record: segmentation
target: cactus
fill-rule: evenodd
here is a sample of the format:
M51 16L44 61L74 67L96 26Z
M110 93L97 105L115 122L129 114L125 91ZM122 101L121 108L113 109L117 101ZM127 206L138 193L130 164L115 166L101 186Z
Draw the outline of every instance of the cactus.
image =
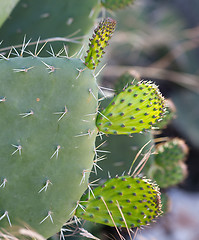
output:
M133 132L139 132L151 127L164 113L164 100L157 87L149 82L141 82L130 86L114 98L112 102L102 113L98 113L98 88L93 70L97 65L105 47L115 28L115 20L107 19L100 23L91 42L89 50L84 62L80 59L74 59L67 56L63 57L54 56L45 58L39 57L37 53L31 53L31 57L23 57L26 45L22 47L21 53L17 53L18 57L12 58L1 55L0 66L0 86L0 128L1 132L0 139L0 228L12 233L12 226L29 226L47 238L60 230L62 225L73 216L79 205L80 198L88 186L89 175L94 163L93 159L96 152L95 143L97 132L101 131L107 133L129 134ZM153 187L152 195L144 189L143 202L140 206L140 212L136 215L140 221L140 225L146 225L149 221L144 221L145 214L151 220L147 211L154 210L153 217L160 214L160 204L159 193L155 186L147 180L128 177L124 177L125 181L129 181L136 189L138 196L142 191L143 186ZM112 127L107 131L103 125L107 125L106 118L110 116L110 112L117 115L111 119ZM113 178L112 182L122 189L124 185ZM128 218L127 228L132 225L136 219ZM148 200L150 210L143 203ZM104 199L110 196L105 190ZM121 113L121 106L124 112L125 118ZM112 199L117 200L116 194ZM122 126L123 120L126 128ZM125 189L124 195L128 194ZM100 42L95 44L96 40Z
M113 98L113 99L107 108L102 112L101 116L98 115L97 121L97 125L99 130L108 134L124 134L139 133L151 128L154 123L158 120L160 120L164 112L164 100L158 89L156 85L145 81L141 81L136 84L129 86L122 92Z
M86 189L88 177L92 167L92 160L94 156L94 143L97 130L95 124L95 116L90 114L94 114L97 107L97 102L91 94L97 95L97 86L92 74L79 59L53 58L54 57L45 58L34 58L30 57L24 58L18 57L0 61L0 65L1 81L0 126L1 124L1 162L0 175L1 179L0 216L3 216L7 211L12 225L19 224L17 218L25 222L42 234L47 237L59 231L62 224L72 216L70 214L75 207L74 203L76 203ZM7 227L8 223L6 217L1 222L1 227ZM41 221L52 212L53 225L50 217L45 221ZM58 194L63 196L57 200ZM66 197L70 191L70 198ZM28 217L27 212L32 212ZM73 185L69 180L73 180ZM86 175L85 180L82 178Z
M102 185L94 189L93 194L89 198L89 193L81 198L82 204L83 207L78 207L76 213L77 216L87 220L112 226L131 228L134 227L140 227L143 225L148 225L152 220L157 218L161 213L161 205L160 194L158 189L156 185L150 181L146 179L142 179L137 177L126 176L122 176L111 179L107 181Z

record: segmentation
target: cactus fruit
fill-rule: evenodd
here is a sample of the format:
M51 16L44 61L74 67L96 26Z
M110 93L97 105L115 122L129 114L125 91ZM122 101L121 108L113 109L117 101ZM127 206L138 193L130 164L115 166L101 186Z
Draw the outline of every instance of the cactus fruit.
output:
M111 10L115 10L124 8L133 3L135 1L133 0L101 0L102 5L106 8Z
M139 133L152 128L152 126L157 120L161 118L165 111L164 106L164 99L158 89L156 85L150 82L141 81L136 84L130 85L122 92L113 98L113 99L106 109L97 117L97 126L99 130L108 134L126 134Z
M0 92L1 99L0 106L0 178L0 226L7 229L9 225L17 225L24 222L43 235L49 237L60 230L65 221L71 217L71 213L87 186L88 177L92 167L94 154L94 146L96 134L95 115L98 101L92 96L97 94L97 86L92 73L79 59L56 58L52 57L46 58L18 57L7 60L0 60L0 83L1 87Z
M156 185L150 181L146 179L142 179L137 177L125 176L121 176L123 177L118 177L108 180L102 185L98 187L93 190L93 196L92 194L88 200L88 194L82 197L81 200L82 207L78 207L76 212L76 216L80 217L86 220L111 226L124 227L129 228L136 227L140 227L149 223L161 214L161 208L160 193Z
M97 28L94 31L93 37L94 38L90 39L89 47L90 46L89 50L87 51L87 55L85 58L85 65L90 69L95 69L96 67L99 63L101 58L104 53L104 49L107 45L110 38L111 38L116 26L116 21L110 18L107 18L99 24Z
M86 0L82 1L76 0L66 0L68 1L58 0L20 0L16 7L14 9L9 19L5 22L0 30L0 41L4 40L1 47L13 46L20 45L25 35L28 40L30 39L33 43L35 42L34 46L29 50L33 51L38 40L54 39L51 44L56 54L63 46L63 44L67 45L69 50L69 54L72 55L81 48L81 42L75 40L82 40L84 37L90 30L93 26L95 21L99 14L101 7L98 0ZM70 38L70 36L75 38L74 42L70 42L64 41L64 38ZM43 52L39 55L44 57L49 56L45 51L41 51ZM45 50L50 50L46 46ZM4 0L2 1L7 2L8 0Z
M185 163L184 162L186 158L188 152L188 148L184 141L178 138L175 138L168 141L169 142L159 144L156 148L155 162L154 163L149 170L149 176L153 179L155 179L158 185L162 188L166 188L177 184L183 181L187 175L187 167Z

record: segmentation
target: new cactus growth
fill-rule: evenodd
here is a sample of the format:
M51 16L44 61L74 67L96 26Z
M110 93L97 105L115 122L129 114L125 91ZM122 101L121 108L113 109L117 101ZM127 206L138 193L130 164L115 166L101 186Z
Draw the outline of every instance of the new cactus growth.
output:
M138 133L146 130L147 129L151 129L153 124L158 120L160 120L165 111L164 106L164 100L156 85L150 82L141 81L136 84L133 84L128 87L122 92L113 98L113 99L106 109L103 111L101 115L98 115L97 121L97 125L99 130L108 134L127 134Z
M130 86L113 99L112 103L103 112L98 114L98 87L93 70L97 65L105 47L115 28L115 20L107 19L101 23L95 32L95 37L91 41L89 52L84 63L81 59L75 59L67 57L55 57L41 58L36 54L31 53L31 57L23 57L25 46L17 57L13 58L2 56L0 63L0 132L0 228L12 232L12 226L28 225L47 238L60 230L62 225L73 216L79 204L80 198L88 186L89 175L94 164L93 158L96 153L95 140L98 130L107 133L129 134L133 132L139 132L151 127L164 113L164 100L155 85L149 82L141 82ZM117 188L111 196L105 187L104 196L105 202L111 197L115 201L123 201L120 195L116 193L118 188L125 189L123 207L128 211L123 215L127 221L126 227L138 226L146 224L160 214L160 206L159 193L155 185L147 180L129 177L123 177L106 182L106 186L114 184ZM129 200L140 206L139 210L130 216ZM116 214L117 226L121 222L118 217L120 212L114 208L112 212ZM98 195L100 187L93 192ZM96 202L93 198L89 206ZM88 207L89 214L92 214L90 207ZM111 127L110 122L107 118L111 118ZM127 181L130 187L126 186Z
M97 28L94 31L93 38L89 39L90 40L89 47L90 47L88 51L87 49L87 55L85 58L85 65L90 69L95 69L97 65L98 65L103 54L105 53L104 50L108 43L108 42L112 35L115 29L116 23L116 21L110 18L107 18L99 24Z
M122 176L111 179L107 181L102 185L94 189L93 194L89 198L88 194L82 197L81 200L83 208L79 207L76 212L77 216L87 220L111 226L124 227L128 228L139 227L143 225L147 225L153 220L157 218L161 213L161 206L160 193L157 186L149 180L136 177L126 176Z

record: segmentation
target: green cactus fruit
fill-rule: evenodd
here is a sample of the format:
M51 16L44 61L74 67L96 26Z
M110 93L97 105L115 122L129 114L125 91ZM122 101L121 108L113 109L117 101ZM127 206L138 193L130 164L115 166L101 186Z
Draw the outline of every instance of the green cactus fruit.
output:
M111 10L115 10L124 8L133 3L135 1L133 0L101 0L102 5L106 8Z
M76 216L93 222L104 224L111 226L124 227L130 228L135 227L140 227L144 225L148 225L151 221L157 218L161 213L161 206L160 193L156 185L148 180L143 178L134 177L128 176L123 176L111 179L107 181L102 185L98 187L93 190L93 195L91 195L88 202L88 194L83 196L81 199L82 203L82 208L78 207L76 212Z
M166 128L169 123L175 118L176 112L176 108L173 102L169 99L165 99L165 106L166 110L164 115L162 119L162 121L157 122L155 125L155 127L158 127L160 129Z
M1 26L9 16L13 9L15 7L19 0L0 0L0 28Z
M89 48L89 49L87 52L87 56L85 56L85 65L90 69L95 69L96 67L99 63L104 53L104 50L105 48L108 44L109 39L111 38L116 26L116 21L110 18L106 18L108 19L103 20L94 31L93 38L90 39Z
M30 51L34 51L38 39L44 40L39 47L41 47L47 39L51 44L56 55L65 44L68 47L70 55L74 54L82 47L81 40L83 40L85 35L91 30L98 15L101 9L101 5L98 0L85 0L81 1L77 0L41 0L20 0L20 1L13 11L10 18L5 22L0 31L0 41L4 40L1 46L2 47L21 45L25 35L27 40L31 39L34 44L32 48L29 46ZM44 57L50 55L43 50L40 56ZM72 38L74 42L67 42L68 38ZM51 51L48 44L45 50ZM2 1L6 2L9 0L4 0ZM63 41L65 37L66 41Z
M156 85L150 82L145 81L141 81L136 84L131 85L122 92L113 98L113 99L106 109L104 109L101 114L98 115L97 120L97 126L99 130L105 133L110 134L127 134L138 133L143 131L147 129L151 129L153 125L156 121L160 120L165 111L164 104L164 99L158 89Z
M178 138L173 138L175 139L172 139L167 142L159 144L156 148L155 161L154 166L153 164L149 170L149 174L148 176L156 181L158 185L162 188L165 188L178 184L184 180L188 173L186 164L184 162L188 153L188 148L184 141L183 140Z
M93 73L88 69L80 59L75 59L51 57L47 58L31 57L17 57L6 60L0 60L0 139L0 229L5 229L10 233L15 226L27 225L47 238L59 231L64 223L71 217L79 199L87 187L89 174L93 164L95 141L97 130L95 122L98 89Z

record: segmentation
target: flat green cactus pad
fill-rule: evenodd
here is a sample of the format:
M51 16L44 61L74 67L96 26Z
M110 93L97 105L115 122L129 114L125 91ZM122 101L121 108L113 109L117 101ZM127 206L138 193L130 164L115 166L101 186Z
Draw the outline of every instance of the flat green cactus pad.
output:
M157 186L146 179L142 179L137 177L126 176L122 176L111 179L107 181L102 185L93 190L94 196L92 194L88 200L88 194L83 196L81 199L82 203L82 208L79 206L76 212L76 216L94 222L109 225L109 226L126 227L130 228L134 227L138 227L149 224L150 222L161 214L161 206L160 193Z
M97 85L91 71L87 69L80 59L51 57L47 58L31 57L18 57L0 61L0 167L0 229L5 229L9 232L14 230L16 226L25 224L41 234L47 238L53 235L60 230L63 224L73 216L72 212L75 208L78 201L87 188L89 174L93 164L95 141L97 130L95 124L97 101L93 96L97 96Z
M111 102L108 106L102 113L98 115L97 120L97 126L99 130L105 133L110 134L125 134L138 133L143 131L147 129L151 129L154 123L155 123L161 118L165 111L164 106L164 99L158 89L156 85L150 82L141 81L136 84L131 85L122 92L113 98Z

